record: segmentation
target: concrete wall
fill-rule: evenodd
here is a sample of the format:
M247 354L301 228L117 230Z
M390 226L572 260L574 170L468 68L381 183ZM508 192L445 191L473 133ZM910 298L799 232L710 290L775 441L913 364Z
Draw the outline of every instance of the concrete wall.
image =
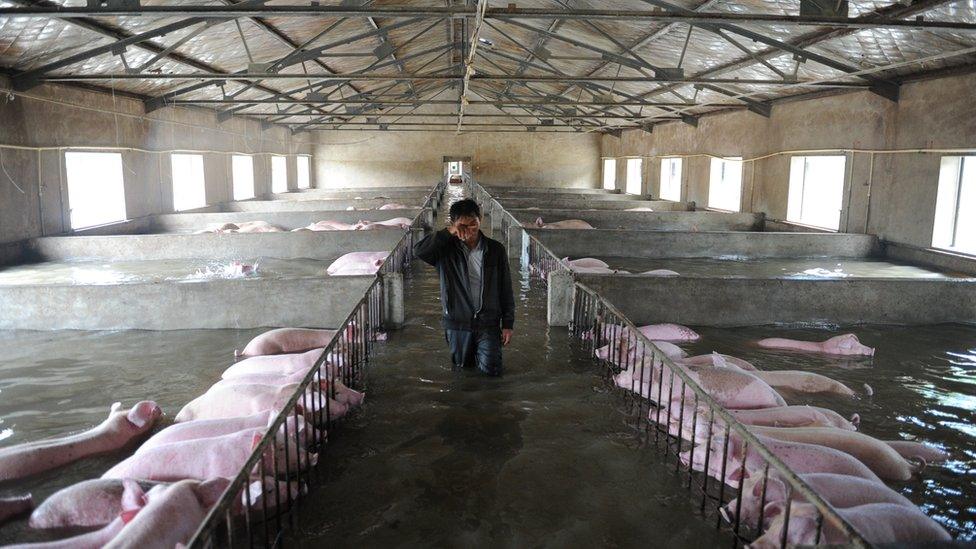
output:
M259 122L236 117L222 123L216 121L215 111L195 108L166 108L145 114L142 101L67 86L45 85L24 94L16 93L11 100L0 101L0 145L27 147L19 149L0 146L0 158L4 171L0 171L0 243L65 232L68 228L68 208L63 156L64 148L116 148L122 152L127 216L132 219L158 213L172 212L172 180L168 150L211 150L204 157L207 201L212 204L232 198L231 157L228 152L254 154L254 173L256 192L259 196L270 192L270 154L312 153L308 135L295 139L286 130L278 128L262 130ZM289 185L297 189L294 158L290 162ZM10 82L0 77L0 93L7 93Z
M742 211L762 212L772 219L786 219L791 151L842 149L848 158L841 231L874 233L885 239L920 246L930 246L941 153L876 153L855 151L892 151L914 149L976 148L976 107L973 101L976 74L903 84L899 103L894 103L866 91L778 104L769 119L744 110L700 118L698 128L679 122L657 125L651 134L638 130L624 132L620 138L607 135L601 137L601 155L605 157L645 156L646 187L654 197L659 193L660 156L687 155L682 165L683 199L707 205L710 158L706 155L733 156L759 160L744 163ZM618 187L623 189L625 174L624 160L618 160Z
M318 133L318 143L315 148L314 169L320 187L390 186L431 185L443 177L443 157L471 157L473 166L472 175L476 181L485 185L555 187L595 187L599 185L599 137L592 134L517 133L465 133L458 135L452 132L323 132Z

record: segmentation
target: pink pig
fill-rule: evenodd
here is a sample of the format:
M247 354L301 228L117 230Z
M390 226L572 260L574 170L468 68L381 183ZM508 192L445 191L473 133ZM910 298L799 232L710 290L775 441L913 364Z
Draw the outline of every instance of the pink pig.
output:
M844 334L832 337L822 342L803 341L780 338L771 338L760 340L757 344L761 347L768 348L837 355L856 355L873 356L875 349L862 345L854 334Z
M116 549L138 547L142 549L168 549L187 543L202 523L208 511L218 500L229 484L228 479L216 479L204 482L186 480L167 486L156 486L143 496L145 504L127 523L120 533L107 545L105 549ZM134 486L133 491L138 490L138 486Z
M173 424L154 435L137 449L135 453L139 454L161 445L204 438L210 438L235 433L243 430L261 428L270 425L278 415L278 410L273 409L268 411L263 411L250 415L219 419L204 419ZM289 416L288 420L289 428L289 433L295 433L296 426L300 433L305 427L305 419L301 416Z
M227 379L246 375L263 374L287 375L299 372L306 372L311 369L322 353L322 349L315 349L302 353L297 353L254 356L236 363L226 369L222 374L222 378ZM338 362L335 357L330 357L329 363L323 366L323 375L334 376L338 368L331 363Z
M59 467L83 458L115 451L127 446L150 431L163 412L153 401L141 401L128 411L119 410L121 403L113 404L108 418L96 427L82 433L57 439L31 442L0 449L0 481L9 481L31 476Z
M164 444L136 454L118 464L105 473L102 478L133 478L158 481L177 481L185 479L203 480L221 477L232 478L236 476L263 437L266 428L262 427L211 438L189 440ZM273 452L267 452L263 457L264 469L272 471L276 462L280 471L284 471L286 464L293 471L303 467L314 466L317 462L317 455L300 451L292 436L285 442L283 434L279 433Z
M327 274L334 276L367 275L375 274L385 261L390 252L351 252L340 257L327 267Z
M376 221L376 222L361 220L357 225L357 230L396 229L404 230L409 229L412 224L412 220L404 217L397 217L382 221Z
M123 510L123 499L125 492L124 480L119 479L91 479L62 489L48 497L31 515L28 526L37 529L53 529L75 527L102 527L112 522ZM138 481L142 490L148 490L158 483L146 481Z
M868 543L875 545L888 544L921 544L952 540L947 531L916 507L889 503L872 503L838 510L838 514L856 529ZM813 505L805 503L791 503L787 543L791 546L814 544L818 536L817 518L818 512ZM761 549L780 547L785 520L785 502L769 503L765 513L773 519L765 534L754 542L751 547ZM832 544L843 544L848 540L830 521L824 521L819 543Z
M333 339L337 331L324 329L288 328L277 328L263 333L252 339L242 351L235 350L235 357L245 356L250 357L257 356L304 352L313 349L326 347ZM309 357L303 357L298 360L305 360Z
M588 222L577 219L572 219L549 223L545 223L541 217L538 217L534 223L535 227L543 229L595 229Z
M388 203L376 208L379 210L406 209L410 208L410 207L399 203Z

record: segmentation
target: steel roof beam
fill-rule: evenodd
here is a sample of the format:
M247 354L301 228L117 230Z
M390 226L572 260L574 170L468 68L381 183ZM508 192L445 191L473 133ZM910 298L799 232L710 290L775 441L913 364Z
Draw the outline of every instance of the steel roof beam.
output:
M670 3L664 10L602 9L585 9L557 10L542 8L489 8L484 17L497 20L538 19L645 21L692 24L698 26L712 24L770 24L858 29L869 28L903 28L975 31L976 24L960 21L903 20L895 16L848 17L791 15L753 13L695 12ZM157 5L129 7L91 7L35 6L24 8L0 8L0 17L19 17L67 19L74 18L135 16L146 17L193 17L231 19L246 17L312 17L442 18L476 17L475 8L467 6L432 7L410 7L400 6L370 7L307 5L286 5L269 7L180 5L174 6Z

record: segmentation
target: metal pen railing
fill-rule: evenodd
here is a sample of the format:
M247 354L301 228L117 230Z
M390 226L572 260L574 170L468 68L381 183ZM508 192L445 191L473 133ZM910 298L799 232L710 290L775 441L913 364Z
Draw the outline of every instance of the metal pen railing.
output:
M476 196L481 197L481 202L489 215L500 224L501 228L507 240L510 236L510 231L516 227L522 231L523 238L528 240L528 252L527 265L530 275L537 276L546 284L549 273L556 270L571 271L557 255L544 245L541 241L525 231L521 221L506 210L502 204L485 190L479 183L472 181L472 193Z
M354 390L362 385L364 369L374 349L374 344L386 320L387 302L382 275L403 272L410 263L415 230L424 227L424 212L420 211L393 250L379 272L314 364L272 422L246 462L205 518L188 544L192 548L229 547L242 545L267 547L279 544L285 528L296 517L292 511L300 506L300 494L318 480L319 475L311 456L323 450L332 429L347 411L347 406L337 402L337 381ZM425 197L424 208L434 204L444 189L440 183Z
M272 422L246 462L205 518L188 544L192 548L247 546L272 546L278 544L289 521L294 522L294 510L301 506L300 495L320 479L312 456L324 449L329 434L346 411L346 406L337 402L337 381L354 390L361 385L364 369L373 350L374 342L384 322L385 299L382 281L377 277L338 329L332 339Z
M822 540L825 523L841 536L846 544L857 547L869 546L868 542L824 500L751 432L696 383L686 370L676 364L614 306L586 285L576 281L570 330L592 357L602 362L615 383L625 394L637 416L636 429L642 436L653 432L653 445L663 448L664 457L673 455L677 472L687 474L687 488L701 491L700 512L715 512L716 527L726 524L733 536L733 546L753 540L769 527L764 516L769 480L775 477L785 485L785 502L804 501L814 507L816 515L812 543L817 544ZM776 520L778 546L785 547L790 543L790 504ZM743 490L747 474L751 490Z
M426 228L424 217L427 209L432 210L436 208L434 204L438 203L445 187L445 182L438 182L424 200L421 212L413 219L411 224L394 247L380 269L380 273L403 273L413 260L413 246L417 238L418 232Z

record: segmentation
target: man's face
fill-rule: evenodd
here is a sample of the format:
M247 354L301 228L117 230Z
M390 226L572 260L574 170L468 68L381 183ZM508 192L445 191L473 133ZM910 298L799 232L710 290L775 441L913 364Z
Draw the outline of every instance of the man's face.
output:
M469 244L474 244L477 240L480 227L480 218L476 216L471 215L467 216L462 216L456 219L454 224L457 229L458 238Z

